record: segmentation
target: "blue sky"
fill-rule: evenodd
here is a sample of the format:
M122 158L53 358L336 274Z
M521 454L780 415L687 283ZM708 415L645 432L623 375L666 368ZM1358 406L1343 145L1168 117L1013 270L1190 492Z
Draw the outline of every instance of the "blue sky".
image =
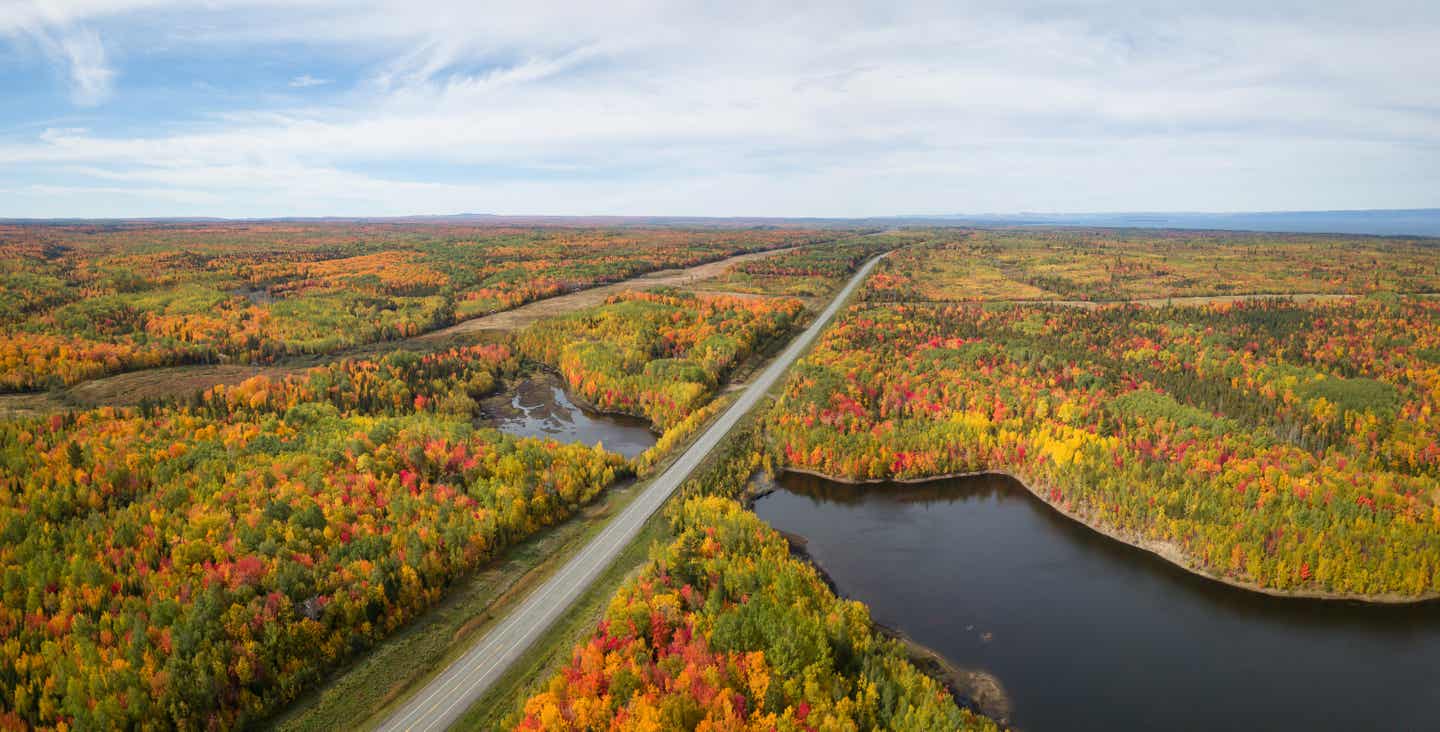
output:
M0 1L0 217L384 215L442 213L844 216L1032 211L1214 211L1440 207L1440 5L1432 2L1137 2L1082 5L1074 2L814 3L538 3L191 0Z

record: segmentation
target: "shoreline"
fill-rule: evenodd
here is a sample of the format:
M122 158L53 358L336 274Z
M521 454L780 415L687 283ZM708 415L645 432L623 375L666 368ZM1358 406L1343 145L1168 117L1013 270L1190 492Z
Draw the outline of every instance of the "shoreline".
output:
M956 472L921 478L889 479L856 479L832 476L813 470L786 466L781 470L849 485L871 485L887 483L906 485L915 485L952 479L992 476L1004 476L1023 486L1031 495L1061 515L1096 533L1157 557L1193 575L1238 589L1281 599L1319 600L1333 602L1356 602L1369 604L1397 606L1421 604L1440 600L1440 592L1432 592L1415 596L1387 593L1361 595L1340 593L1324 590L1282 590L1263 586L1253 582L1220 575L1191 564L1189 555L1174 543L1128 536L1108 527L1093 524L1082 514L1053 503L1026 478L1004 470L987 470Z
M908 660L923 674L936 680L960 707L982 715L998 723L1003 728L1009 728L1013 709L1013 703L999 678L984 670L958 667L938 652L911 638L901 630L876 621L871 617L870 624L877 635L900 643L905 649ZM786 541L791 555L811 567L830 591L837 597L846 597L826 570L809 552L807 537L778 529L773 529Z
M560 389L569 400L583 412L588 412L598 416L630 419L645 423L645 427L650 433L658 438L664 434L652 421L643 416L617 410L600 408L582 396L573 393L565 377L555 368L541 362L533 362L536 368L534 373L519 373L510 381L502 382L504 387L498 390L492 396L511 394L515 388L527 380L538 381L545 380L549 385Z
M959 667L931 648L911 638L900 630L872 620L872 625L878 635L897 641L905 648L911 664L926 675L938 680L959 706L986 717L1005 729L1012 730L1013 702L1000 679L992 673L980 669Z

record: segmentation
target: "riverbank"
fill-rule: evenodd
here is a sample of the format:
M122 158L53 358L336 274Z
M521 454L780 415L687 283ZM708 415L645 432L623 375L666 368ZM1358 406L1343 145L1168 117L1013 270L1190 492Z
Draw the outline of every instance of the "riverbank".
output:
M1194 575L1241 590L1281 598L1365 603L1381 605L1414 605L1440 600L1440 591L1414 596L1392 593L1366 594L1350 594L1314 589L1283 590L1264 586L1250 581L1218 574L1194 564L1189 554L1178 544L1123 533L1094 521L1085 514L1049 500L1047 486L1004 470L986 470L950 473L920 478L890 479L856 479L834 476L803 468L785 467L784 471L849 485L871 485L887 483L909 485L917 485L953 479L989 476L1003 476L1019 484L1034 497L1061 515L1101 535L1150 554Z

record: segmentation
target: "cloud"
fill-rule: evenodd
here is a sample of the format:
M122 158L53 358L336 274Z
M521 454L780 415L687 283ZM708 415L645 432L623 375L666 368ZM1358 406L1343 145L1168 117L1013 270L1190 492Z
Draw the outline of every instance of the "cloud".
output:
M97 33L86 28L64 34L59 43L69 71L72 99L78 104L84 106L94 106L108 99L112 93L115 71L108 65L105 50Z
M28 28L28 34L55 65L60 68L68 83L72 102L80 106L95 106L108 100L113 93L116 71L109 65L105 48L97 32L92 29L79 27L53 30L41 27Z
M293 88L306 88L325 85L332 83L331 79L318 78L308 74L303 74L290 79L289 86Z
M1378 2L1359 13L1348 3L1131 2L1112 10L1082 12L1067 4L1030 1L789 6L771 3L537 3L484 7L430 0L276 3L229 0L149 10L121 7L123 0L88 0L59 17L34 20L57 38L93 39L89 53L56 52L64 66L103 70L69 77L77 98L103 99L114 82L96 27L119 57L154 25L180 55L291 49L326 58L325 75L360 82L301 105L292 94L265 108L236 105L197 117L180 102L136 126L86 120L87 130L56 129L0 138L0 165L39 178L82 209L96 191L127 183L147 191L184 190L183 199L156 195L154 206L195 205L185 213L342 213L484 210L532 213L856 214L997 210L1325 208L1440 204L1440 13L1428 4ZM34 200L0 201L0 213L22 214ZM294 89L332 83L306 73L289 81Z

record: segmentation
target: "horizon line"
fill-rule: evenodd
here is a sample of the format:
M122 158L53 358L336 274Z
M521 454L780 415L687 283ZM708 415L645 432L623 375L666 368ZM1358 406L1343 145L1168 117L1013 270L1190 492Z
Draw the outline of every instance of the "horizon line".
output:
M1194 216L1198 217L1300 215L1409 214L1440 214L1440 206L1415 208L1310 209L1271 209L1214 211L1178 210L1039 211L1029 210L1003 212L901 213L847 216L843 215L653 214L543 213L503 213L481 212L423 213L383 215L339 214L252 216L183 215L90 217L86 216L27 217L17 216L0 217L0 222L142 222L197 221L264 222L269 221L394 220L477 218L506 219L610 219L689 220L850 221L946 219L953 220L1026 217L1155 216Z

